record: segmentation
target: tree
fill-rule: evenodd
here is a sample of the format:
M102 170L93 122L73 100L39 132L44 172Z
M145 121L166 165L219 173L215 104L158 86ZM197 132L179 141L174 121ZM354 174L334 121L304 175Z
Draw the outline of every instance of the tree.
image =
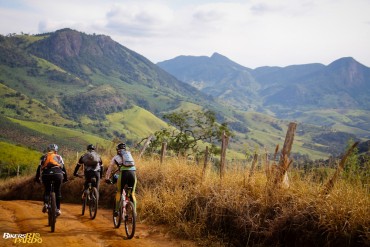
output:
M230 136L231 132L226 123L218 124L216 121L216 115L213 111L209 111L204 112L199 110L195 111L182 111L166 114L162 117L168 121L169 126L173 126L156 132L154 133L155 138L151 143L149 148L153 151L161 147L162 142L167 142L167 149L172 151L177 154L186 155L190 150L194 153L199 153L198 146L200 140L211 144L210 152L214 153L218 152L215 143L220 142L223 131Z

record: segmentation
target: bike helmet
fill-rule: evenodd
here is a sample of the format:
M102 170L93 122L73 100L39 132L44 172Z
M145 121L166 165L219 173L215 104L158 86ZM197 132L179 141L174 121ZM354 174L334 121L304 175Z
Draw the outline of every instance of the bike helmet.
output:
M95 146L93 144L89 144L87 147L87 150L95 150Z
M116 148L116 150L119 150L124 149L125 150L126 148L126 144L124 143L119 143Z
M53 151L57 152L58 150L58 146L55 144L50 144L47 149L49 151L47 152Z

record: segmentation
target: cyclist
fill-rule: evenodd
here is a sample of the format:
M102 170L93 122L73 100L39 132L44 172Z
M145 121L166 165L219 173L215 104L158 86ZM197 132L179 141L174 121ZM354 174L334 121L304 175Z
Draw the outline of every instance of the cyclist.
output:
M110 178L112 170L116 164L120 172L119 172L117 184L115 214L116 217L118 213L120 197L125 184L126 184L130 187L132 187L132 191L130 199L134 204L135 212L136 214L136 203L135 190L137 181L136 174L136 169L135 164L130 152L126 150L126 143L119 143L116 148L117 154L112 159L106 173L105 178L106 183L111 184L112 182Z
M44 205L41 212L45 213L47 209L47 204L49 200L49 196L51 191L51 182L54 181L54 188L56 196L56 203L57 209L56 213L58 217L61 213L60 206L61 196L62 198L61 191L62 182L66 182L68 181L63 159L59 154L57 154L58 150L58 146L55 144L50 144L47 148L47 153L41 157L39 165L37 169L35 180L36 182L40 183L40 175L42 172L41 178L45 188L44 193Z
M102 160L100 156L95 150L96 149L94 145L90 143L87 147L87 152L83 155L80 158L74 170L74 176L78 176L77 172L82 165L84 165L84 174L85 176L84 191L88 188L88 184L91 180L91 179L95 177L96 179L96 187L99 193L99 184L100 180L102 177L104 169ZM84 192L83 195L84 197Z

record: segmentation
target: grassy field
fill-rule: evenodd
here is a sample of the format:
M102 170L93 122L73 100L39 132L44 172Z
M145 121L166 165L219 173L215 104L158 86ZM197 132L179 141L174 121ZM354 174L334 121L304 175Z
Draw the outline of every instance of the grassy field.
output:
M42 153L25 147L21 147L16 145L0 141L0 155L1 159L0 164L0 169L1 173L0 176L11 175L15 175L19 165L19 169L22 174L27 174L35 170L39 162Z
M136 106L135 106L130 109L120 112L107 115L106 117L109 122L110 129L114 131L118 131L120 133L124 133L127 137L129 139L139 140L152 134L156 131L162 128L167 128L167 123L166 123L155 116L151 113L144 109Z
M55 126L34 122L24 121L15 119L11 119L12 121L28 128L48 135L52 135L56 137L56 138L70 140L70 141L77 140L83 140L88 143L99 144L105 146L109 145L110 141L103 139L98 136L90 134L80 130L74 130L62 127Z

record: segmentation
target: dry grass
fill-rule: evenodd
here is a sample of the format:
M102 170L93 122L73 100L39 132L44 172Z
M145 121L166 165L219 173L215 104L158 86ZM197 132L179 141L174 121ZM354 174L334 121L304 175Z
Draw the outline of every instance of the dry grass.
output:
M185 238L196 240L206 246L370 246L370 199L369 192L360 184L347 183L344 179L339 179L329 194L322 193L324 186L320 183L315 182L308 176L303 177L290 171L290 188L273 187L272 176L267 179L264 167L254 171L253 178L249 176L250 169L240 165L228 167L222 180L215 168L209 167L203 180L202 177L203 164L196 165L181 158L171 158L160 164L159 158L153 157L137 161L138 175L137 195L139 220L150 223L170 226L172 233ZM24 177L0 183L0 199L41 199L42 186L32 182L32 177ZM70 181L63 186L63 201L79 203L83 179L70 177ZM100 206L111 206L113 195L116 188L102 183L100 193ZM70 165L68 174L72 174L74 166Z
M173 226L172 230L175 234L192 239L212 239L203 243L210 246L336 246L370 246L370 198L368 193L363 187L347 183L343 180L338 181L329 195L322 195L323 185L297 175L290 178L290 189L278 188L269 188L265 171L255 171L253 179L249 180L249 169L238 166L227 169L222 181L216 171L208 170L204 181L201 180L202 165L188 164L185 160L177 159L167 160L165 164L160 165L158 160L152 159L141 161L139 168L139 213L142 218L153 223ZM215 245L215 235L218 240Z

